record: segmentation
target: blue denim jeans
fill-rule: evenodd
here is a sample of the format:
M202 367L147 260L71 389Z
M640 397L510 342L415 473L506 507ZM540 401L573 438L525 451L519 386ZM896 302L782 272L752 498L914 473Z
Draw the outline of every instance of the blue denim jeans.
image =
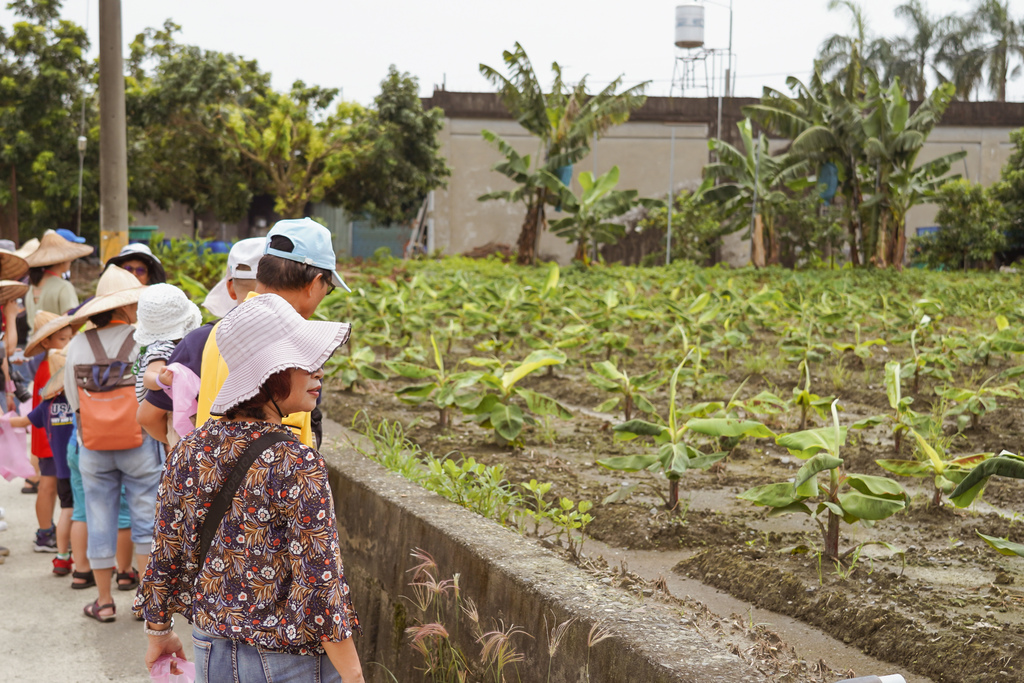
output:
M342 683L341 677L326 655L300 655L272 651L238 641L212 635L194 627L192 634L196 676L195 683Z
M157 490L163 472L162 451L157 442L147 435L139 448L115 451L93 451L82 446L79 450L79 464L84 492L88 530L88 547L87 554L93 569L109 569L115 566L119 505L122 484L125 490L131 522L131 530L136 554L148 555L151 549Z

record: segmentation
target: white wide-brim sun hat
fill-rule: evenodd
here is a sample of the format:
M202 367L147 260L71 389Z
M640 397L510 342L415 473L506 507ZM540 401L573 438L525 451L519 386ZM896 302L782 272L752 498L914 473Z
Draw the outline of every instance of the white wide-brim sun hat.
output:
M133 339L141 346L148 346L157 341L164 340L175 341L179 340L202 324L202 314L198 307L190 301L183 291L172 285L164 283L147 286L139 296L138 303L136 328Z
M311 373L322 367L338 347L348 342L352 326L347 323L305 320L291 305L278 295L269 293L254 297L237 306L221 322L215 330L215 342L230 372L211 406L211 414L219 415L255 396L266 381L277 372L292 368L299 368Z

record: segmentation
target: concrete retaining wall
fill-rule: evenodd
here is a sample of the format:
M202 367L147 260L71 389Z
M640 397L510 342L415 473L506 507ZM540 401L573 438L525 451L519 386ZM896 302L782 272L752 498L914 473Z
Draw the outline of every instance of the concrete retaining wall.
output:
M498 624L522 626L532 638L519 636L514 643L526 660L519 664L519 681L586 682L587 638L593 624L604 619L613 636L589 649L590 681L664 683L721 681L731 683L765 680L742 660L681 625L679 609L603 586L596 577L572 566L535 543L420 488L369 461L339 438L343 430L331 424L322 450L330 470L345 568L365 634L357 639L367 682L391 681L379 663L392 672L400 683L423 679L415 668L421 663L408 644L404 629L415 624L416 609L410 599L408 569L417 563L409 554L413 548L423 548L437 560L441 579L458 572L462 595L475 601L486 631ZM549 629L573 616L577 618L554 658L549 679L545 616ZM481 649L463 630L463 651L475 657Z

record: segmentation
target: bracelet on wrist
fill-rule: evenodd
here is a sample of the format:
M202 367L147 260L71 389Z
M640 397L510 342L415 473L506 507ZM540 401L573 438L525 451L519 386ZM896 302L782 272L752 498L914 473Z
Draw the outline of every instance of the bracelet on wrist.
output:
M158 374L155 379L155 382L160 389L166 392L171 390L171 385L166 384L161 381Z
M144 627L144 631L146 635L159 637L169 635L173 630L173 617L168 623L167 628L162 630L154 629L149 628L148 624Z

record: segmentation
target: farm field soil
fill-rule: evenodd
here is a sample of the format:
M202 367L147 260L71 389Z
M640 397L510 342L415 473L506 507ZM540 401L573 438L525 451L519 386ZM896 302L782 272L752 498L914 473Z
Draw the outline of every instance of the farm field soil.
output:
M768 518L765 511L735 497L746 488L793 477L802 463L769 439L745 440L723 462L706 472L688 471L682 480L680 507L668 512L659 493L667 490L667 481L652 474L610 471L596 464L598 459L641 452L642 444L614 441L611 427L623 417L592 412L607 396L588 383L579 367L559 367L553 376L529 377L525 385L557 398L576 414L571 423L556 420L527 428L523 449L496 446L493 435L455 414L451 430L439 430L436 410L403 405L393 395L400 382L367 382L354 391L326 391L325 414L347 426L363 410L374 423L387 418L410 426L408 436L426 452L505 466L511 483L553 482L550 496L594 502L588 536L624 551L686 553L673 570L760 607L797 619L874 657L940 682L1024 681L1024 559L1000 556L977 537L978 533L1021 541L1017 523L1024 511L1024 480L990 481L981 504L969 510L930 506L931 480L901 480L914 498L909 510L867 527L843 525L840 550L880 540L904 550L900 556L879 545L865 545L854 567L841 570L817 558L822 538L817 526L803 515ZM888 411L878 359L865 371L855 357L830 389L827 363L814 370L819 391L839 397L843 424ZM1021 402L1009 400L984 417L980 427L955 438L950 450L957 454L1018 449L1024 433ZM843 453L848 471L884 476L874 459L894 457L893 437L880 427L851 433ZM731 376L711 399L726 400L745 381L744 395L767 388L787 397L798 379L782 369L768 376ZM601 504L606 497L632 483L640 486L625 502ZM770 425L776 432L796 430L791 414ZM928 411L927 400L920 398L913 408ZM899 457L913 457L906 444Z

